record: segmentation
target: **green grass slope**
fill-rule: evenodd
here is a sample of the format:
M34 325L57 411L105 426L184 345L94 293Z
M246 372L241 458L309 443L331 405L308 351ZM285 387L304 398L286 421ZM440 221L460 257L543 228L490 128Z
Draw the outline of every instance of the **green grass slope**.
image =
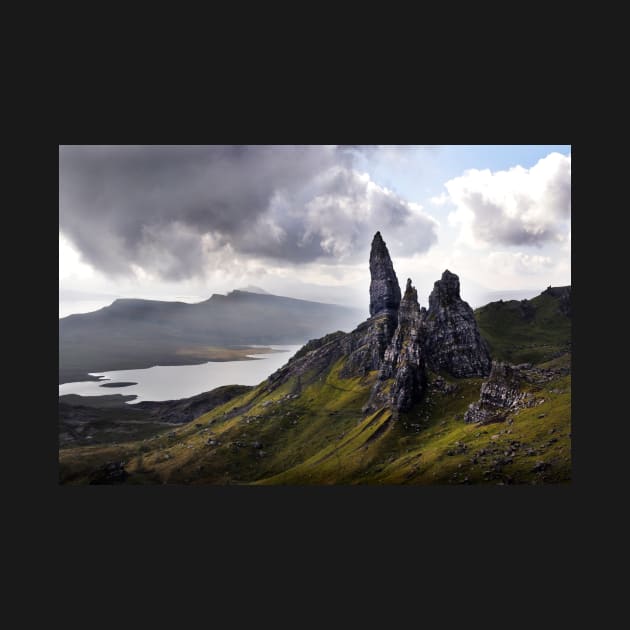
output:
M484 425L464 424L463 416L470 403L477 401L484 378L454 379L445 374L429 374L427 395L412 409L395 420L386 408L367 416L361 412L376 378L376 371L361 377L344 379L339 376L346 359L342 357L325 370L290 378L274 390L268 380L187 423L154 436L113 445L79 446L60 450L60 482L71 484L104 483L149 484L347 485L368 484L522 484L565 483L571 480L571 430L570 319L557 310L558 299L542 294L523 309L519 302L493 303L475 312L495 358L516 362L531 362L551 371L548 379L524 385L534 399L534 406L510 412L504 422ZM122 461L127 477L108 480L104 467Z
M493 302L475 310L475 316L482 335L489 344L493 358L516 363L530 362L535 363L549 360L570 350L571 336L571 319L560 310L560 303L556 297L544 293L532 299L519 301L514 300Z
M60 453L60 482L65 483L90 483L103 465L124 460L128 484L259 484L263 485L517 483L565 482L570 480L570 404L571 376L561 376L531 391L542 404L513 413L505 423L481 426L463 424L463 415L469 404L478 398L482 379L449 379L457 388L449 394L431 390L425 400L395 422L387 409L364 418L360 407L366 401L375 373L356 379L338 379L343 359L326 376L304 388L299 398L290 398L292 382L271 393L265 393L263 385L166 434L113 446L90 446L66 449Z

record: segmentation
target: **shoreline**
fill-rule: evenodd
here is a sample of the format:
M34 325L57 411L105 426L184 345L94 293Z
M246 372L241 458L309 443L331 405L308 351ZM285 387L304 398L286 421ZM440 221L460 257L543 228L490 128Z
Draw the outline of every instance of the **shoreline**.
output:
M104 364L105 367L92 368L84 370L80 368L71 369L67 368L59 368L58 386L69 383L89 381L93 382L103 380L104 376L94 376L94 373L142 369L148 369L154 367L168 367L188 365L199 365L207 363L217 363L239 361L259 361L259 357L250 355L260 355L290 352L284 349L275 349L268 346L261 346L246 345L221 348L211 346L196 348L183 348L161 358L120 360ZM305 342L294 344L271 344L278 345L302 346Z

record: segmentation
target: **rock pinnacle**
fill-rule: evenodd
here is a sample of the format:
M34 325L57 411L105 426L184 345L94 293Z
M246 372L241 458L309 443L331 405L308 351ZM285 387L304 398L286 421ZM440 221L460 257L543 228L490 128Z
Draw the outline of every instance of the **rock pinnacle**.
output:
M399 285L387 247L381 236L380 232L376 232L372 242L369 263L371 277L370 288L370 317L387 310L396 313L399 307L401 299L401 293Z

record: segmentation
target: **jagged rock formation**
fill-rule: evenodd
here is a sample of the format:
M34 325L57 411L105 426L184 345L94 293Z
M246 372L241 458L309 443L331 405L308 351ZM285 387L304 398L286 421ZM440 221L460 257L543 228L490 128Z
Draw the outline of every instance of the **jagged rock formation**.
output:
M340 375L345 378L364 375L373 370L379 370L386 349L398 324L398 311L401 299L400 288L387 247L378 231L372 241L369 263L371 276L370 289L370 318L358 326L344 341L344 350L348 355L348 359Z
M423 342L423 317L418 302L416 290L408 279L404 296L401 302L398 315L398 324L391 341L384 353L376 384L365 410L372 410L383 404L389 404L395 412L409 409L423 394L426 384L426 377ZM394 380L387 389L384 384L389 378Z
M369 264L371 277L370 290L370 316L374 316L384 311L389 311L396 315L401 299L401 293L399 285L387 247L381 236L380 232L376 232L372 242Z
M509 413L524 407L531 406L535 402L533 396L520 388L530 380L521 367L502 362L493 362L489 379L482 384L479 401L471 404L465 414L463 419L467 423L476 423L485 424L504 421Z
M256 387L240 387L243 393L223 396L206 413L201 398L216 396L217 389L193 399L139 404L125 408L124 395L115 407L90 420L81 416L60 424L59 482L63 484L256 484L269 485L543 483L567 482L571 477L571 388L570 319L561 312L571 295L560 287L530 300L488 304L474 313L495 357L510 363L495 363L488 379L457 379L446 373L456 367L483 369L483 352L478 349L476 330L459 295L459 280L447 271L431 294L429 311L421 307L411 279L397 308L380 290L374 294L377 312L349 333L338 331L307 342L285 365ZM154 404L167 409L154 417L154 426L143 425L129 435L138 418ZM506 422L505 427L486 430L478 424L462 425L464 415L468 423ZM166 428L163 423L172 413L174 422L193 417L185 426ZM429 364L428 348L435 363L445 357L443 373L436 373ZM78 423L87 419L89 435L79 435ZM330 319L320 317L323 330L336 330ZM93 431L98 428L111 433L106 441ZM374 277L383 277L384 269L373 266ZM90 441L88 450L76 437ZM525 405L534 407L527 411L516 411ZM110 413L117 422L112 431Z
M487 345L481 336L471 307L460 296L460 283L457 275L445 270L440 280L436 281L429 297L429 308L425 319L426 325L426 350L428 366L435 371L444 370L456 377L487 376L491 368L491 359Z
M491 362L488 349L481 337L471 307L460 298L459 277L447 270L436 283L429 299L429 309L420 308L416 289L409 278L402 302L398 282L389 253L380 233L374 235L370 256L370 317L349 333L337 332L309 342L284 366L269 377L267 390L274 389L296 375L302 384L322 377L329 368L343 358L343 365L338 373L340 378L363 377L374 371L379 371L368 402L363 407L364 412L371 412L386 405L396 414L408 410L422 399L427 383L427 368L436 371L443 370L456 377L483 376L490 372Z

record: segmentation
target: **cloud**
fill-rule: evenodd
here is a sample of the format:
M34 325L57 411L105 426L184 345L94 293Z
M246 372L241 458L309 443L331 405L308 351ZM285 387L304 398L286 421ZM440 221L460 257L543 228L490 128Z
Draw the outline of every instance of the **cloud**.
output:
M474 246L497 244L512 246L540 246L546 242L563 241L569 228L571 212L571 156L553 152L528 169L518 165L503 171L496 171L471 169L445 183L450 202L456 206L456 210L449 215L449 224L461 227L460 240Z
M434 196L429 199L430 203L433 205L438 206L442 206L446 204L450 201L449 195L445 193L441 193L440 195Z
M552 258L548 256L526 254L522 252L492 252L484 258L484 266L488 269L503 275L536 275L543 274L554 267L554 263Z
M284 263L353 262L363 255L377 229L404 255L427 251L437 240L437 222L417 206L371 180L367 174L354 169L358 147L301 146L77 147L60 147L60 230L78 249L87 263L110 275L127 275L137 268L172 281L205 274L211 269L228 267L244 257Z

